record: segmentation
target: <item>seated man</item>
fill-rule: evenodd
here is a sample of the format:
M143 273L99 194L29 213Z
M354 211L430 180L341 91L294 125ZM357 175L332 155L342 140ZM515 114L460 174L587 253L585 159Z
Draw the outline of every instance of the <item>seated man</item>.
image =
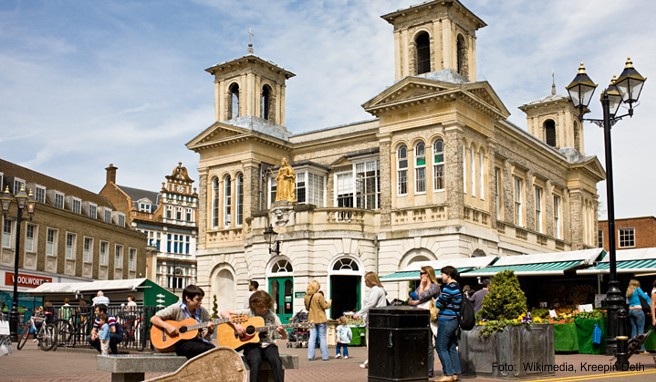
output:
M117 346L122 340L122 329L114 316L108 313L108 307L102 303L95 306L94 312L95 316L91 335L88 336L88 342L101 353L101 344L98 337L98 333L102 326L98 318L98 314L104 313L107 317L107 324L109 325L110 335L110 346L111 354L118 354Z
M171 337L175 337L179 335L177 327L165 322L166 320L181 321L188 318L194 318L199 323L207 323L207 329L204 334L199 330L199 337L188 340L180 340L175 345L175 351L178 356L185 356L188 360L215 347L210 341L211 336L214 330L214 324L211 319L209 312L201 306L204 295L204 291L199 287L195 285L189 285L183 290L182 297L182 301L171 305L157 312L151 319L151 323L164 331Z
M243 346L243 353L249 366L250 372L250 381L259 381L259 377L260 367L263 359L267 360L271 366L275 382L283 382L284 378L282 363L280 359L278 348L270 334L266 332L259 333L260 339L260 344L248 343ZM245 309L234 312L227 311L221 312L221 316L225 318L229 318L231 314L245 314L251 317L263 317L266 326L277 326L276 330L284 340L287 338L287 333L281 325L280 318L272 311L274 303L273 300L269 294L262 290L257 290L249 297L249 309ZM240 324L231 324L239 335L243 335L245 330Z

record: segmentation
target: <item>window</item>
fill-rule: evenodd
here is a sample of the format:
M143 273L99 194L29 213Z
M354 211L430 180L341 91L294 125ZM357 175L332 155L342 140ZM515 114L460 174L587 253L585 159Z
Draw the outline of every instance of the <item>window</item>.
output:
M93 245L94 239L89 237L84 237L83 242L83 261L86 263L91 263L93 258Z
M426 162L425 153L425 146L423 142L419 142L415 147L415 193L422 193L426 191L426 181L425 166Z
M182 254L190 254L190 235L174 234L167 234L167 252L171 253Z
M213 178L212 185L212 227L218 227L219 223L219 182L218 178Z
M59 192L55 192L55 207L58 208L63 209L64 207L64 194Z
M541 187L537 186L535 188L535 209L536 231L539 233L543 233L543 217L542 213L543 207L542 205L543 201L542 194L543 196L543 191Z
M519 227L523 227L523 203L522 205L523 199L523 180L519 178L514 178L514 193L515 215L515 225Z
M270 198L270 204L272 204L274 203L276 199L277 185L277 181L275 178L271 178L270 181L270 194L269 192Z
M139 205L139 211L142 212L151 213L152 211L152 204L147 202L140 202Z
M549 145L553 147L556 147L556 132L555 123L553 120L549 119L544 122L544 124L545 142Z
M306 173L304 172L300 172L296 174L296 199L297 203L305 203L306 201L306 186L305 177Z
M2 220L4 221L3 226L2 246L5 248L13 248L13 244L14 240L12 240L13 226L13 221L10 220L6 218Z
M619 242L619 248L635 247L635 228L618 228Z
M275 263L272 267L271 272L274 273L289 273L293 272L293 267L291 263L289 261L282 259Z
M397 195L407 195L407 170L408 166L407 153L407 148L404 144L398 148L397 153Z
M38 236L38 226L30 223L26 223L25 250L26 252L35 253L37 252Z
M243 223L243 208L244 202L243 191L243 187L244 179L243 174L239 173L236 178L236 212L235 210L236 218L236 225L240 227Z
M467 61L467 49L465 41L463 36L460 33L457 37L456 45L457 55L457 72L463 76L463 77L467 78L468 74Z
M20 191L23 190L25 190L25 181L19 178L14 178L13 191L14 189L13 193L16 194Z
M422 32L417 35L415 41L417 53L417 74L427 73L431 71L430 64L431 64L430 49L430 37L427 32Z
M485 176L484 155L483 150L479 150L479 164L478 168L479 172L479 196L482 201L485 197Z
M35 199L38 203L42 203L42 204L46 203L46 188L42 186L37 185L35 188Z
M498 220L502 220L503 202L503 191L502 184L503 184L501 176L501 169L495 166L495 191L496 211L496 215Z
M194 223L193 209L191 208L187 208L186 211L186 221Z
M58 229L57 230L49 228L47 229L46 242L46 255L49 256L57 256Z
M232 119L239 116L239 105L240 101L239 96L239 84L233 83L229 88L230 99L229 104L229 110L228 119Z
M467 174L468 176L467 167L467 149L465 145L463 145L462 157L463 177L463 192L467 194Z
M225 176L223 182L224 180L224 227L229 228L231 222L230 217L232 204L231 189L231 180L229 176Z
M81 214L82 212L82 203L81 199L77 198L72 198L71 208L72 212L76 213L77 214Z
M76 234L66 232L66 242L65 255L66 259L71 260L75 260L76 256Z
M471 169L470 167L471 172L470 176L471 186L471 194L472 196L476 196L476 167L475 148L473 144L472 144L470 148L470 163Z
M556 195L554 195L554 237L558 239L561 239L561 232L562 234L561 225L561 200L560 196Z
M104 221L107 223L111 223L112 219L112 210L107 208L105 208L104 211Z
M117 269L122 269L123 267L123 246L117 244L115 247L115 258L114 267Z
M444 144L442 140L436 140L433 144L433 190L444 190Z
M372 160L370 161L357 163L355 164L356 172L356 205L358 208L373 209L377 209L380 203L379 167L379 163L378 160Z
M332 270L337 271L343 270L350 271L358 271L359 267L356 261L352 259L344 258L343 258L335 262Z
M604 248L604 239L603 230L598 230L597 237L597 247L600 248Z
M337 206L340 207L354 207L353 198L353 177L351 172L346 173L340 173L336 174L336 184Z
M324 207L324 176L308 172L308 192L307 190L308 198L308 203L320 207Z
M261 118L267 120L269 119L270 115L270 105L271 89L268 85L264 85L262 89L261 100Z
M95 219L97 219L97 205L95 204L90 203L89 206L88 213L88 217Z
M99 257L99 261L100 265L105 266L107 266L108 259L109 243L106 241L100 241Z
M183 208L181 207L177 207L176 210L176 220L181 221L182 219L183 212Z
M117 216L117 225L121 227L125 227L125 215L122 213L118 213Z
M137 250L138 249L133 248L129 248L129 262L128 267L129 265L129 271L136 271Z

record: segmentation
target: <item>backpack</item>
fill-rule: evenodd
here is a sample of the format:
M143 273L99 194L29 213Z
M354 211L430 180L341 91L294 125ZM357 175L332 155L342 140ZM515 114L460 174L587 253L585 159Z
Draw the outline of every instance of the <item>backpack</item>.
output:
M460 290L462 297L460 316L459 320L460 328L463 330L470 330L474 328L475 324L475 313L473 303L466 297L464 293L462 293L462 288Z

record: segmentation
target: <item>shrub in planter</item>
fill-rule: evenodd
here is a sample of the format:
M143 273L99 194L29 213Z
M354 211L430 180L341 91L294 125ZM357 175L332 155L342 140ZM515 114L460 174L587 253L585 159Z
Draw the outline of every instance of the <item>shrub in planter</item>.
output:
M485 320L508 319L514 319L527 312L527 300L525 294L521 288L517 278L512 270L508 270L498 273L492 277L489 288L489 292L484 299L480 317Z

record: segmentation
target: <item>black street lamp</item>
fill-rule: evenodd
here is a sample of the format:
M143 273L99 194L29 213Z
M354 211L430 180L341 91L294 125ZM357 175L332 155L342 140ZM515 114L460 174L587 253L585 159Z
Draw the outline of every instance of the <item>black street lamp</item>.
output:
M613 78L610 85L601 93L601 101L603 113L603 119L587 119L582 116L589 111L588 106L597 85L589 78L582 62L575 78L567 87L572 102L579 110L579 119L593 122L604 129L606 171L607 178L606 180L609 247L609 261L610 269L608 290L604 301L607 311L607 344L606 351L608 355L617 355L618 351L617 337L620 333L620 327L624 331L626 316L625 298L620 291L617 278L616 259L616 241L614 205L612 159L611 146L611 127L625 116L633 117L633 104L637 102L646 79L636 71L630 58L627 58L626 64L619 78ZM617 116L617 112L621 103L628 104L628 114ZM628 362L628 358L621 360L618 354L618 361Z
M18 193L11 195L8 185L0 198L2 208L3 216L7 216L11 204L15 199L17 206L16 230L14 261L13 290L12 307L10 314L10 336L12 342L18 342L18 286L19 264L20 247L21 227L21 223L23 219L23 211L27 210L30 221L34 212L37 202L33 199L31 189L29 195L27 194L23 185Z
M274 231L272 226L271 224L265 229L264 234L265 240L268 244L269 248L269 254L271 254L280 255L281 251L280 250L280 243L282 243L278 240L275 240L275 244L274 241L274 237L276 237L278 233Z

